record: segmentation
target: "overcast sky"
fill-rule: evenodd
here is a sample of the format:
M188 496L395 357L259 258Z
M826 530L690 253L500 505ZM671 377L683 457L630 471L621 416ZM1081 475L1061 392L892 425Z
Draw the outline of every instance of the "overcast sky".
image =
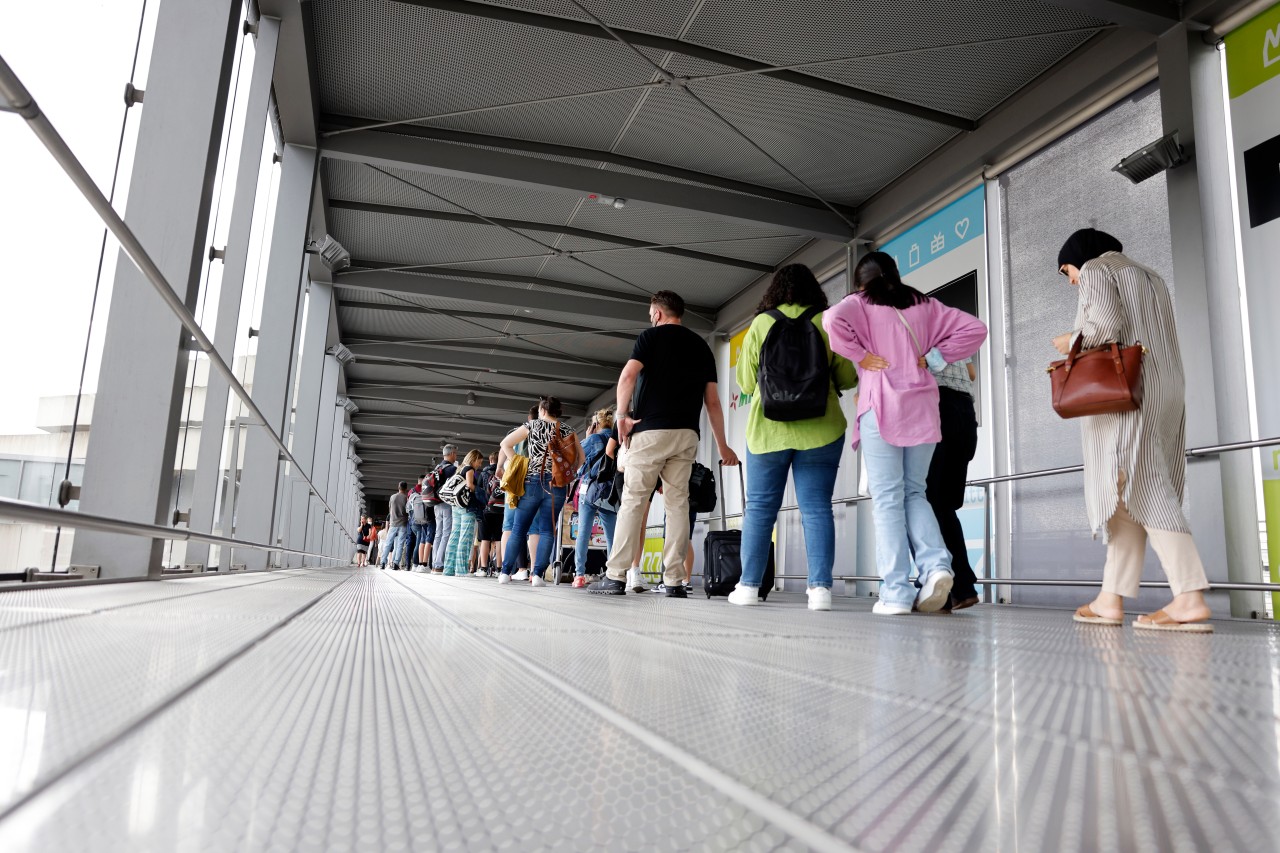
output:
M40 396L74 394L78 386L103 228L99 219L19 116L0 112L0 365L0 434L36 432L36 402ZM143 0L44 0L25 2L0 2L0 54L23 82L106 195L110 191L124 106L123 93L130 74ZM109 249L95 328L100 331L107 311L116 253ZM145 89L146 63L158 0L148 0L146 11L148 20L137 86ZM131 116L122 176L128 178L137 115ZM101 338L91 343L89 390L94 388ZM122 182L115 205L123 213L126 185Z

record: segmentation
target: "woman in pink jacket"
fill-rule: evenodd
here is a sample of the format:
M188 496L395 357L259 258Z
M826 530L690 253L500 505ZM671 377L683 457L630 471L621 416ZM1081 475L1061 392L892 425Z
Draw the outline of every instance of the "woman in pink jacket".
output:
M948 602L953 580L950 557L924 490L934 448L941 437L938 385L926 365L927 356L953 363L974 355L986 338L987 328L978 318L926 296L903 282L892 256L874 251L857 263L853 279L859 291L825 313L824 322L833 351L854 361L860 372L857 418L853 426L853 447L863 446L876 530L877 561L883 584L873 612L880 615L909 614L914 607L923 612L939 611ZM911 585L910 568L913 555L919 571L920 590Z

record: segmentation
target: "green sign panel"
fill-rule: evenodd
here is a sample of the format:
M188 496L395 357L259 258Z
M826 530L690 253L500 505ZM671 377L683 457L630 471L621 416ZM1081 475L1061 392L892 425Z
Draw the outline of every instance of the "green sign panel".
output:
M1280 76L1280 4L1259 15L1226 37L1228 81L1230 98L1237 98L1273 78Z

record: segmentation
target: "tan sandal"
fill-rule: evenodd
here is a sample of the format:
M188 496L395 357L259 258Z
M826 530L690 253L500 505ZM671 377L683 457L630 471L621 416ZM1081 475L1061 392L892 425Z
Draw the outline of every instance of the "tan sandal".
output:
M1101 616L1092 611L1091 606L1086 604L1078 608L1075 612L1073 617L1074 621L1083 623L1092 624L1114 626L1119 626L1123 625L1123 619Z
M1163 610L1159 610L1151 614L1140 616L1134 621L1134 628L1148 630L1171 631L1194 633L1212 633L1214 629L1207 619L1184 622L1179 621L1170 616Z

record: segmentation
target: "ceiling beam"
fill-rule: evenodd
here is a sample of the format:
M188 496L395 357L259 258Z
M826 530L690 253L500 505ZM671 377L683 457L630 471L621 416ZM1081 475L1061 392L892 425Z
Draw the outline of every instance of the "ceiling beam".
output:
M1181 21L1181 4L1170 0L1046 0L1051 5L1077 11L1105 21L1155 35L1162 34Z
M648 300L636 301L628 299L623 295L616 299L552 292L538 286L541 282L535 278L522 278L523 288L468 282L398 271L375 270L364 272L339 274L335 283L340 287L427 297L444 298L494 306L530 308L549 311L565 316L606 319L639 324L646 324ZM686 314L685 325L696 331L709 331L715 326L697 313Z
M352 343L347 344L349 350L361 360L378 360L440 366L457 367L496 372L508 368L549 380L579 381L601 385L607 385L617 381L620 368L611 368L590 364L542 359L523 351L509 351L505 354L492 354L493 347L486 347L481 351L472 352L461 349L422 346L386 343Z
M372 400L414 402L444 405L466 405L477 410L487 409L502 412L526 412L530 404L530 396L502 395L492 395L482 391L474 394L474 404L468 404L468 392L461 391L377 388L362 385L348 387L347 397L357 400ZM586 409L582 404L562 403L566 415L585 415Z
M366 429L420 427L427 431L434 429L446 432L456 432L466 425L478 431L491 431L505 434L514 428L515 423L524 421L523 417L508 418L498 414L491 417L487 417L423 410L419 413L360 413L352 418L353 427Z
M514 314L504 314L492 312L437 309L405 304L388 304L339 300L338 308L423 314L498 322L518 322L532 324L551 330L571 332L589 332L594 335L630 341L634 340L640 332L629 332L594 329L588 326L564 323Z
M556 192L581 198L593 194L608 195L626 199L629 205L696 212L725 220L775 228L812 237L848 241L853 235L848 223L833 212L705 187L537 158L410 137L396 133L364 131L323 138L321 145L322 157L391 168Z
M273 99L283 135L283 142L314 147L317 141L318 109L317 101L316 70L310 36L313 31L310 4L296 0L259 0L257 5L261 16L280 18L280 30L273 74Z
M679 247L656 244L647 241L568 226L514 219L475 216L471 214L341 200L330 200L329 207L334 209L422 219L484 225L490 224L548 234L561 234L617 244L620 248L646 250L688 259L761 273L768 273L774 270L772 265Z
M664 36L612 27L612 34L593 22L559 17L512 8L462 0L398 0L407 4L593 38L608 40L618 37L635 46L652 48L706 61L741 70L755 70L769 68L771 64L730 53ZM976 126L972 120L880 94L792 70L764 71L766 76L795 85L961 130L971 130Z
M654 161L648 161L615 152L456 130L448 128L404 124L396 126L396 133L425 139L600 162L716 187L738 193L769 198L795 205L817 209L828 209L824 203L813 197L706 173ZM320 125L324 131L340 130L378 123L380 119L323 114ZM850 219L856 219L857 208L836 203L834 206Z

